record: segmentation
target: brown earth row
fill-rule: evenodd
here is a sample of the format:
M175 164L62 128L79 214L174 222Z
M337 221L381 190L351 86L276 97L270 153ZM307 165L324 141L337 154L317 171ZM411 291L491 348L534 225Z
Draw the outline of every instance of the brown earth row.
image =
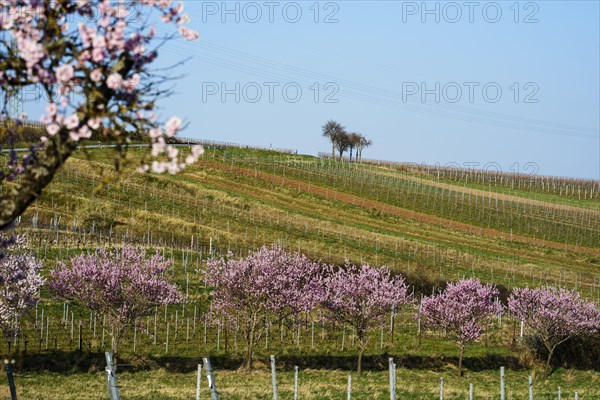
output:
M472 234L478 234L493 238L542 246L599 256L600 249L561 243L545 240L517 234L509 234L490 228L477 227L461 222L451 220L402 208L344 193L288 178L278 176L256 170L249 170L238 167L205 161L204 164L216 169L225 170L268 181L276 184L283 185L319 196L378 211L423 223L440 226Z

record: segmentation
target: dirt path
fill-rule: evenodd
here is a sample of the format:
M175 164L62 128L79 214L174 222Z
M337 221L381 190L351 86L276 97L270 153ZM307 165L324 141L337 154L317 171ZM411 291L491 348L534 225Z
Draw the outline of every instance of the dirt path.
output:
M600 249L586 247L549 241L517 234L509 234L489 228L477 227L468 224L410 210L363 198L307 183L255 170L250 170L214 162L205 162L203 164L220 170L224 170L268 181L280 185L284 185L302 191L330 199L378 211L423 223L430 224L468 233L483 235L493 238L542 246L594 255L600 255Z

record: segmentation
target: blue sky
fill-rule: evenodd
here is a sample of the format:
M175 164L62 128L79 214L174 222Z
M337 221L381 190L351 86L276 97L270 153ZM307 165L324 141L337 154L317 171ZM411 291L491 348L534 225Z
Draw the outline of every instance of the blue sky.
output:
M497 163L504 171L523 169L527 163L535 163L538 174L600 179L600 62L599 1L483 2L454 2L350 1L325 2L303 1L214 2L186 1L186 8L192 18L191 27L201 32L201 40L190 44L178 39L164 46L158 63L165 66L190 57L186 64L172 73L185 75L176 85L176 94L162 102L161 116L179 115L190 122L184 136L297 149L302 153L314 154L331 149L329 143L321 137L321 126L328 118L337 120L352 131L362 132L375 142L363 157L434 164ZM223 98L222 89L230 90ZM423 99L423 89L429 90Z

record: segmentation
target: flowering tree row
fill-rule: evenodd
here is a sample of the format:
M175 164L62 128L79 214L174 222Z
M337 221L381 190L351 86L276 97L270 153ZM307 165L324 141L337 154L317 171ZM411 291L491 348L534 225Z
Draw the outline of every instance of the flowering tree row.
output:
M439 330L456 342L460 350L458 371L461 376L464 352L469 344L480 339L490 325L492 317L502 314L506 310L498 300L499 292L493 285L482 284L478 279L465 279L449 283L443 292L425 298L417 305L409 294L404 279L400 276L392 276L387 268L373 268L367 265L359 267L348 263L341 267L316 263L299 254L290 254L280 247L275 245L270 248L265 247L241 259L218 259L209 261L207 267L207 282L213 289L213 311L216 318L222 318L224 323L241 323L248 347L243 369L251 369L254 346L264 332L261 328L266 321L277 321L304 311L315 318L317 309L324 311L327 319L347 325L356 331L359 347L357 371L361 372L362 356L368 344L370 330L382 324L389 315L407 306L417 307L418 311L415 316L425 328ZM509 308L513 316L524 323L533 334L541 338L549 353L545 374L554 350L558 345L574 335L591 334L600 330L600 312L593 303L582 298L574 291L552 288L515 289L509 298Z
M475 279L466 279L449 283L444 291L424 298L418 305L409 294L407 285L401 276L395 276L385 267L375 268L365 265L359 267L348 263L342 266L333 266L316 262L299 253L288 253L278 245L262 248L241 259L228 258L212 259L206 265L206 282L212 289L212 310L214 317L224 324L237 325L248 345L243 369L251 369L255 346L265 332L264 324L286 321L292 324L301 324L304 316L315 318L322 315L329 320L351 327L355 331L359 347L357 369L362 370L362 356L368 345L371 330L382 325L389 316L404 307L414 307L419 311L414 314L423 328L438 330L454 340L460 349L459 370L461 374L464 351L470 343L479 340L491 323L491 318L506 311L498 300L498 290ZM178 287L170 282L169 262L157 254L148 257L145 250L126 247L110 251L102 250L76 256L51 271L49 286L55 298L77 302L105 316L113 328L110 332L114 351L118 353L120 340L139 318L154 314L157 306L180 303L185 300ZM548 351L545 374L548 370L553 353L557 346L576 335L592 334L600 330L600 310L591 302L582 298L576 292L552 287L515 289L508 299L508 308L512 316L523 323L530 333L540 339ZM40 275L41 263L28 254L21 239L17 238L16 245L0 259L0 327L6 336L14 335L18 320L39 300L39 291L44 282Z

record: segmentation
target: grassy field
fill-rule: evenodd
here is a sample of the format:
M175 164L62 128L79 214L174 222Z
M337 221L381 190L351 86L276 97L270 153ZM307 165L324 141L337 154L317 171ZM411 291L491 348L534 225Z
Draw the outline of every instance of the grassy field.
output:
M156 316L140 321L140 331L129 332L122 350L125 362L135 365L118 370L124 399L192 398L195 390L195 365L202 356L213 356L217 383L225 398L270 398L270 377L266 364L249 376L236 371L245 346L234 332L223 331L207 319L208 299L201 271L205 258L230 250L236 255L276 242L294 251L299 249L310 257L337 264L346 260L387 266L406 277L418 297L442 286L444 281L472 275L501 286L503 293L513 286L556 284L577 288L585 297L600 300L600 200L597 195L561 194L558 181L552 191L505 184L494 186L448 174L443 176L387 165L359 165L323 160L312 157L242 149L208 150L201 162L177 176L140 175L127 166L115 181L110 151L96 149L72 158L37 202L24 214L16 231L28 236L30 249L45 261L45 274L60 260L97 247L131 243L159 251L173 261L174 279L191 300L185 305L158 311ZM469 382L475 385L476 398L498 398L498 368L506 365L509 398L526 398L527 375L539 373L539 365L526 355L515 335L515 324L508 318L480 343L467 349L466 378L455 379L458 349L445 338L426 333L419 338L409 311L397 319L393 338L388 325L372 336L366 374L354 377L354 399L387 397L387 355L399 361L399 398L432 399L439 394L439 377L446 378L446 398L465 398ZM17 386L25 399L107 398L101 353L110 346L108 335L102 340L102 318L78 306L54 302L45 289L36 315L23 322L23 336L0 345L3 355L17 351ZM305 325L300 333L270 327L270 342L258 348L258 357L263 361L275 353L281 360L280 385L283 398L291 398L294 365L300 365L301 398L327 399L344 398L348 372L354 368L354 350L351 333L338 326ZM558 384L563 388L563 399L571 399L573 390L578 390L581 399L600 398L600 373L592 371L558 369L547 382L536 378L536 398L554 398ZM109 228L82 226L80 210L90 204L104 207L114 221ZM585 182L580 185L590 191L594 184ZM139 150L132 150L130 155L135 162ZM156 323L157 340L150 335ZM165 346L168 328L171 342Z
M487 371L471 373L461 379L447 373L452 371L436 371L399 368L397 372L397 399L429 400L439 398L439 380L444 377L444 398L453 400L468 399L469 383L474 384L474 398L488 400L499 399L499 374ZM24 374L18 378L21 389L17 392L20 398L34 400L55 400L106 399L106 382L105 372L97 372L62 374L57 373L37 374ZM119 372L118 381L122 398L139 400L188 399L194 398L196 389L196 374L192 371L186 372L174 371L167 368L159 368L151 371L129 372ZM574 400L574 392L578 391L580 399L600 399L600 379L598 374L559 369L547 382L534 381L535 399L556 399L559 385L563 399ZM271 374L266 369L247 373L221 369L214 374L220 396L225 399L272 399ZM348 372L340 370L304 369L299 372L299 399L346 399ZM388 371L369 371L360 375L352 374L352 399L389 399ZM532 371L518 371L508 371L506 375L506 394L508 399L528 399L528 376ZM278 371L278 384L280 399L293 399L294 372L289 371ZM201 385L201 398L210 398L205 378ZM6 384L2 382L0 396L7 398Z

